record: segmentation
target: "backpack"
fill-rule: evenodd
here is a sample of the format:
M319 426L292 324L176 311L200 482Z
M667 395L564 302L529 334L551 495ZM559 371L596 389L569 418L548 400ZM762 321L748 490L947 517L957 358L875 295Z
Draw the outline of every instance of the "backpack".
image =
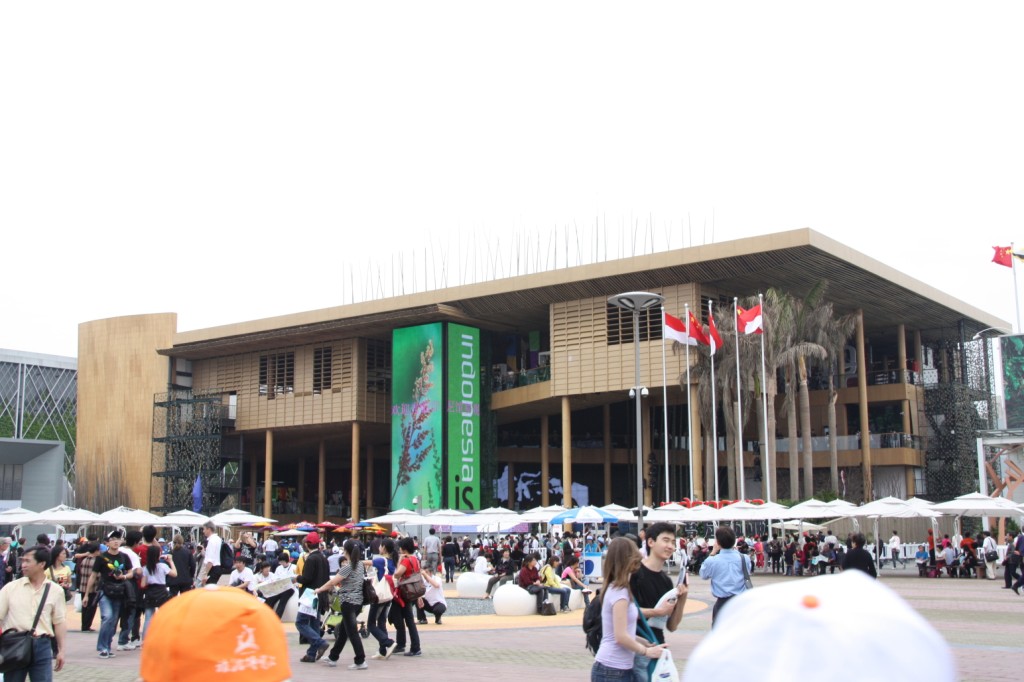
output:
M220 550L220 564L222 571L231 567L234 561L234 552L231 543L226 539L222 538L222 542Z
M601 594L599 593L594 596L589 605L584 611L582 623L582 628L586 636L586 642L585 647L596 655L603 636L602 613L602 607Z

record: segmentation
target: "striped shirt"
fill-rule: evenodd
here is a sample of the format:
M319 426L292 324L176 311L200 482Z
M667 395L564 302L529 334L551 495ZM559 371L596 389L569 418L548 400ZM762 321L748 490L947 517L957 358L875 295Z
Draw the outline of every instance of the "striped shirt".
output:
M338 574L342 579L339 587L341 600L346 603L358 605L362 605L362 587L365 576L365 569L362 561L357 561L354 568L350 562L346 561L339 569Z

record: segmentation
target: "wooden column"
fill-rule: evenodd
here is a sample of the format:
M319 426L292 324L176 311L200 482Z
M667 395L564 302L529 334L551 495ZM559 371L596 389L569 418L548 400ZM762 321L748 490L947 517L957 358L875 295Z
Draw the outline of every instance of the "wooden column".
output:
M652 449L651 411L649 405L644 405L641 414L642 432L643 442L641 445L641 454L639 459L642 464L643 470L646 475L644 477L646 484L644 488L644 504L647 506L653 506L653 490L651 486L651 466L648 462Z
M690 420L693 432L687 442L692 443L694 449L690 458L693 465L694 498L704 500L705 496L704 491L703 443L698 398L698 388L696 384L692 384L689 388L688 407L691 414Z
M919 386L923 383L922 377L924 361L924 351L921 339L921 334L919 330L915 330L913 333L914 356L917 375L916 381Z
M907 359L906 336L905 324L899 324L897 327L897 361L899 374L898 383L906 383L907 375Z
M914 473L914 468L909 466L905 468L905 472L906 496L908 499L916 494L915 478Z
M318 520L325 520L326 473L326 444L325 440L321 440L319 444L318 460L317 503L317 516Z
M863 310L857 310L856 337L857 360L858 372L858 396L860 423L860 445L862 456L862 469L864 484L864 502L872 501L873 497L872 456L871 451L868 406L867 383L868 369L866 359Z
M263 516L270 519L272 512L272 493L273 471L273 448L274 444L273 431L268 429L265 435L265 470L264 495Z
M373 482L374 476L374 457L375 453L373 443L368 443L366 448L367 454L365 486L366 496L366 507L368 509L374 506L374 498L373 494L374 488Z
M561 404L562 436L562 465L563 507L572 508L572 494L571 490L572 478L572 459L571 454L572 446L571 415L570 400L568 396L563 396Z
M610 405L604 404L602 412L603 439L604 455L603 462L604 484L604 501L606 505L613 503L612 492L612 453Z
M306 468L306 456L300 456L298 463L298 471L297 496L300 507L300 514L305 515L305 490ZM322 518L317 520L322 522Z
M507 487L509 491L507 501L507 508L514 511L516 502L517 492L515 486L514 462L509 461L507 468Z
M360 481L359 483L360 467L359 457L360 453L360 426L359 422L353 422L352 427L351 460L351 482L350 501L352 522L356 522L360 521L359 508Z
M550 485L549 481L550 471L549 421L549 415L542 415L541 420L540 446L541 448L541 502L542 506L550 506L549 493Z

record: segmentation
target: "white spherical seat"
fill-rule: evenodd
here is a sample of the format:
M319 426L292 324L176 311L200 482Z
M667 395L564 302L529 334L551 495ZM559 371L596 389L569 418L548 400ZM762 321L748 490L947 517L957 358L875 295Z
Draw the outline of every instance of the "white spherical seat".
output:
M569 601L569 608L572 610L576 610L584 608L584 599L582 590L576 589L571 589Z
M537 611L536 597L520 587L511 583L506 583L495 590L492 597L495 613L500 616L522 616L535 615Z
M489 575L472 572L468 572L460 575L456 581L456 590L459 597L466 598L482 598L486 595L486 590L489 579Z

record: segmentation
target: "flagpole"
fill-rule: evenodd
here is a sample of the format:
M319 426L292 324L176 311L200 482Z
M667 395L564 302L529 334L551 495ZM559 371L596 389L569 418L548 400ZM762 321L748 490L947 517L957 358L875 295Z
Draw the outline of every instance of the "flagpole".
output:
M1017 323L1016 332L1021 333L1022 329L1021 324L1020 309L1018 288L1016 270L1016 259L1014 246L1014 242L1011 242L1010 251L1010 258L1013 275L1014 285L1015 303L1016 321Z
M741 391L739 341L738 297L734 297L734 311L736 370L736 398L737 402L736 427L736 444L738 472L738 488L740 500L745 500L745 484L742 433L742 404Z
M665 502L671 501L670 492L669 465L669 452L668 419L667 412L668 408L667 391L667 374L664 327L665 329L665 309L662 305L662 325L663 330L662 337L663 388L664 446L664 467L665 489Z
M766 502L771 502L772 497L771 484L771 476L765 472L769 472L769 438L774 438L773 434L768 433L767 389L766 376L764 338L766 334L764 321L766 317L763 302L763 296L759 293L758 298L762 316L761 351L762 386L762 400L765 447L764 458L762 465L763 479L765 482L765 496ZM771 536L770 527L769 523L769 536Z
M686 387L687 421L688 441L687 446L689 465L689 500L692 502L694 498L694 471L692 429L692 406L690 401L691 397L689 344L690 334L690 314L688 302L685 306L686 333L688 341L686 345Z
M717 463L717 429L715 377L714 362L715 351L716 351L714 338L709 336L710 343L709 347L712 351L710 355L711 375L711 408L713 439L712 440L712 464L714 476L714 490L716 503L720 500L719 487L719 475ZM709 320L713 318L713 302L709 299L708 304Z

